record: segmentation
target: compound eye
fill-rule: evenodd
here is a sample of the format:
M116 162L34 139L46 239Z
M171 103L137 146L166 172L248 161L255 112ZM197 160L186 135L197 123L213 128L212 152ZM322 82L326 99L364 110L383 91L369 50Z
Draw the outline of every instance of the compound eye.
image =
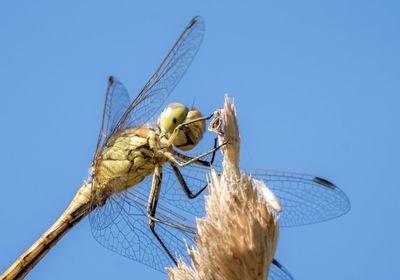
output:
M184 122L188 113L188 109L185 105L178 103L170 103L164 110L161 115L160 120L161 128L164 132L171 133L173 132L176 127Z

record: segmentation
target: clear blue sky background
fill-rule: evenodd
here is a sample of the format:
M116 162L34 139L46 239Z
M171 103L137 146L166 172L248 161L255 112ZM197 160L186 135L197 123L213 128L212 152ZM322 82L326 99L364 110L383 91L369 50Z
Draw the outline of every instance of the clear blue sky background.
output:
M0 223L0 271L5 270L61 213L87 175L97 139L107 77L112 73L126 84L133 96L140 90L184 26L194 15L203 15L208 29L203 45L194 63L169 100L191 103L195 97L197 106L207 113L222 105L225 91L235 97L243 142L242 163L246 165L312 173L332 180L347 193L352 203L352 210L348 215L332 221L305 227L282 229L277 256L297 279L395 279L398 275L400 192L399 174L400 66L399 48L400 6L397 1L316 1L310 0L296 1L115 1L35 1L1 1L0 6L0 112L2 159L0 163L1 184ZM167 279L166 276L104 249L91 236L89 224L86 219L70 232L29 275L28 279Z

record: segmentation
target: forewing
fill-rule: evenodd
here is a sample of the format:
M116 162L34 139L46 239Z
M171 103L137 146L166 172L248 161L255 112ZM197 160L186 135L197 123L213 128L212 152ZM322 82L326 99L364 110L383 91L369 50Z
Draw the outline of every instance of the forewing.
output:
M277 261L274 259L271 264L268 276L268 280L294 280L293 276L290 274L288 270Z
M250 174L255 178L262 180L273 192L277 196L282 208L282 212L279 218L279 222L281 226L285 227L306 225L325 221L333 219L343 215L350 210L350 202L346 195L341 189L330 182L319 177L304 174L264 169L242 168L242 172ZM202 217L205 215L204 208L204 195L207 194L207 189L195 199L188 201L170 167L166 164L165 171L171 174L166 180L170 181L161 190L161 198L165 204L175 205L182 211L186 212L198 217ZM194 193L207 184L207 175L210 171L210 167L205 167L194 164L179 169L189 188ZM216 160L212 166L217 172L221 172L221 164Z
M116 127L119 121L123 115L127 110L130 104L130 100L128 92L124 85L119 81L115 77L111 76L108 81L108 83L102 117L102 123L100 133L98 139L95 155L96 158L98 154L102 149L104 145L112 134Z
M350 202L346 195L341 189L330 182L319 177L298 173L279 171L267 169L241 168L242 172L250 174L255 178L262 180L273 192L277 196L282 208L282 212L279 218L279 224L284 227L299 226L321 222L333 219L343 215L350 210ZM175 176L169 176L170 183L161 190L163 199L168 203L179 206L181 210L196 216L201 217L205 216L204 207L204 195L207 194L207 190L193 200L188 202ZM202 188L207 182L206 178L210 171L210 167L205 167L194 164L179 169L189 188L194 192ZM212 167L218 172L222 172L221 163L216 159ZM166 171L172 173L170 167L166 166Z
M330 182L321 178L315 176L302 174L271 170L264 170L247 168L243 168L243 171L250 174L255 178L263 180L277 197L282 207L282 212L279 219L280 226L287 227L311 224L329 220L343 215L350 210L350 203L345 193L339 188Z
M118 126L122 129L124 128L139 127L147 123L159 109L169 95L179 82L185 73L199 49L204 35L205 28L203 20L199 17L194 17L179 37L155 73L136 98L122 117Z

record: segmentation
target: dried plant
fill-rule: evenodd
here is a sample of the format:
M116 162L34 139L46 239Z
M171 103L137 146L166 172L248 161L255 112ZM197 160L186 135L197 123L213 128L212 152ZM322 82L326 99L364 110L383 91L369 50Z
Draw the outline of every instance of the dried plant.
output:
M226 96L224 109L216 112L216 117L209 128L219 135L219 141L228 143L222 148L223 158L223 171L221 175L212 170L208 182L209 193L206 198L206 217L197 220L197 231L196 242L197 248L188 248L192 263L191 267L182 261L176 267L167 269L171 280L213 279L245 280L266 279L270 264L273 258L277 243L278 235L278 222L273 210L279 208L279 203L267 194L271 194L263 182L252 179L250 175L240 173L239 164L240 142L236 111L232 102Z

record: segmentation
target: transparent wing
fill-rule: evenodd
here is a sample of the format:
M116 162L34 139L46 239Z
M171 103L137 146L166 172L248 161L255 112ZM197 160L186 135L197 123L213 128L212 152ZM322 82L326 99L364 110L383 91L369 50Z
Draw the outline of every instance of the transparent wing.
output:
M200 46L204 35L205 28L203 20L199 17L194 17L179 37L155 73L136 98L122 117L118 125L120 129L126 128L139 127L145 124L159 109L169 95L181 79L190 65Z
M155 73L133 102L129 104L129 96L124 86L114 78L110 80L106 96L102 125L95 156L95 160L99 153L110 138L119 130L129 128L140 127L149 121L181 79L191 63L199 48L204 34L204 21L199 17L194 17L182 33ZM170 264L169 258L149 229L146 211L151 179L147 177L142 183L128 191L111 196L103 207L99 207L93 210L89 218L94 237L104 246L123 255L148 265L163 272L165 266ZM185 257L186 249L181 239L185 238L190 244L192 237L184 232L157 224L156 229L161 238L172 253L179 253ZM185 212L164 207L162 202L158 202L156 217L169 222L187 227L194 226L193 214L188 216ZM163 178L168 180L167 171Z
M123 84L114 77L110 77L108 84L103 112L102 125L97 144L95 155L95 159L105 144L118 129L137 127L141 127L152 118L181 79L190 65L200 46L203 38L205 29L203 20L199 17L194 17L179 37L155 73L133 102L131 104L128 92Z
M250 174L257 179L263 180L267 186L271 189L278 198L282 208L282 212L280 215L280 226L284 227L299 226L321 222L333 219L341 216L347 213L350 209L350 202L345 193L339 188L330 182L321 178L310 175L280 171L265 169L242 168L243 172ZM198 216L204 216L204 210L197 205L204 205L204 196L205 192L194 200L187 201L183 192L179 187L179 183L175 177L169 179L173 182L161 190L165 200L174 205L179 205L182 211ZM209 172L209 168L193 164L180 170L190 189L196 191L206 184L206 177ZM221 168L220 164L214 162L213 168L220 172ZM171 167L166 166L167 170Z
M102 149L104 145L107 141L116 127L119 121L128 108L130 104L130 100L128 92L124 85L119 81L115 77L111 76L108 81L108 83L105 100L102 118L102 123L95 154L95 158Z
M128 190L127 192L113 195L102 208L105 213L105 220L100 222L92 217L96 215L96 209L91 215L92 232L95 239L105 247L122 255L149 266L164 273L164 268L173 264L149 228L146 212L152 177L148 176L144 181ZM249 172L259 179L263 179L278 196L283 207L280 224L286 226L300 225L321 221L339 216L347 212L350 206L347 198L344 193L332 184L320 178L306 175L268 170L247 169L244 172ZM163 169L163 177L160 196L157 206L156 217L184 228L195 231L195 217L203 217L205 213L204 206L204 196L207 190L195 199L188 199L182 190L178 181L170 166L166 164ZM193 236L183 231L156 223L156 230L165 245L173 255L178 255L189 261L184 240L190 245L194 244ZM193 164L180 170L187 184L194 193L202 188L206 183L206 176L209 172L209 168ZM272 264L269 279L292 279L289 273L277 263ZM215 169L221 169L216 164Z
M101 223L97 219L93 219L94 215L98 215L95 210L88 216L91 223L92 234L97 241L105 247L119 254L144 264L165 273L165 268L174 264L158 241L150 230L146 210L151 186L152 176L148 176L139 184L133 187L123 194L115 194L110 197L102 208L113 209L118 209L119 214ZM167 190L175 193L174 187L179 188L174 179L175 175L168 169L163 172L163 179L161 188L162 192L157 205L156 217L182 227L195 231L195 218L193 214L181 210L179 206L172 204L176 201L168 199L168 197L174 197ZM192 235L183 231L166 226L162 224L156 223L156 231L167 248L174 256L178 255L185 260L189 261L184 239L188 245L193 245L194 241ZM196 203L191 208L191 212L197 212L196 207L204 208L204 205L200 205ZM181 198L186 200L188 205L196 200L190 200L186 197ZM167 199L163 197L167 193Z
M103 207L97 207L92 210L89 216L89 221L91 225L92 231L100 231L108 227L120 214L123 208L123 203L121 203L125 198L127 192L120 192L122 193L117 193L112 196Z
M271 264L270 269L268 276L268 280L294 280L293 276L292 276L286 268L281 265L278 261L274 259Z
M345 193L332 183L324 179L314 176L304 174L270 170L264 170L247 168L243 168L244 172L251 174L256 178L264 181L273 192L277 196L282 207L282 212L279 219L280 226L287 227L304 225L316 223L333 219L343 215L350 210L350 202Z
M130 189L129 191L111 196L104 207L108 209L118 209L119 214L111 220L107 219L100 223L93 224L93 216L97 216L96 209L89 217L92 227L92 233L95 239L106 248L165 273L165 268L174 264L150 230L146 212L152 177L148 176L144 181ZM204 216L204 194L195 199L190 200L184 194L171 168L167 167L163 169L163 178L160 197L157 208L156 217L187 229L195 231L195 218ZM194 239L191 234L157 223L156 230L165 245L176 258L180 257L189 263L190 259L187 253L186 244L190 246L194 245ZM194 187L193 191L201 189L204 185L204 173L207 169L200 166L191 166L191 170L183 169L186 182ZM293 279L289 272L277 261L273 260L270 269L268 280L289 280Z
M311 224L329 220L342 216L350 210L350 202L345 193L339 188L330 182L321 178L310 175L280 171L265 169L242 168L243 172L250 174L255 178L263 180L267 186L271 189L278 198L282 208L282 212L279 219L280 226L287 227ZM179 206L181 210L200 217L204 216L204 208L198 206L204 205L204 195L206 191L195 199L188 202L185 195L179 187L179 183L173 175L170 179L172 182L161 190L162 196L168 203ZM195 192L206 184L206 177L209 172L209 168L193 164L180 170L189 188ZM218 162L214 162L213 168L221 173L221 167ZM170 166L165 168L169 170Z
M94 158L94 165L104 146L119 129L124 129L130 127L141 127L151 118L181 79L192 61L200 46L204 33L204 21L199 17L195 17L184 30L156 72L145 86L141 92L131 104L128 92L123 84L114 77L110 77L107 89L101 129ZM92 223L98 226L102 227L106 225L118 215L121 207L118 205L112 205L104 207L97 208L92 216ZM101 217L105 214L105 218Z

